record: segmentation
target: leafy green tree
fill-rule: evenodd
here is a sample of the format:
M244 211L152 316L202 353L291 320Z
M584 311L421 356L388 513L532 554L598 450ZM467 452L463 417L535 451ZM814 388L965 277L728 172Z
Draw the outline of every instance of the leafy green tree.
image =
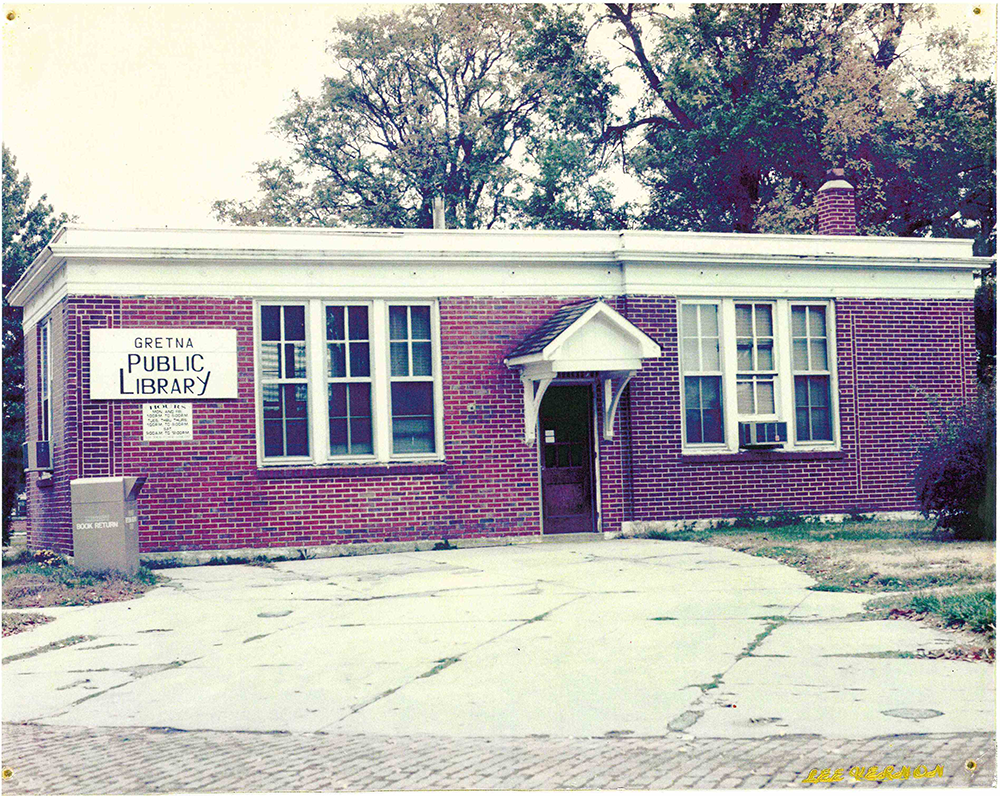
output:
M3 468L3 536L5 544L9 537L9 522L19 494L24 486L21 446L24 438L24 381L23 338L21 326L21 309L8 305L8 292L60 226L70 220L64 213L56 217L44 194L33 204L29 203L31 184L27 175L21 178L16 167L16 160L5 145L2 149L3 167L2 229L3 253Z
M417 5L399 13L369 15L338 23L329 50L338 67L315 99L294 94L292 110L275 120L274 131L293 146L293 158L257 163L260 196L250 201L218 200L213 208L219 219L238 224L341 225L396 227L429 227L433 197L444 197L449 226L472 228L508 223L534 204L519 197L544 177L531 174L530 158L553 153L538 141L556 129L577 142L595 134L615 92L605 65L584 47L586 30L578 13L557 7L491 4L473 5Z
M694 4L688 12L662 14L652 5L608 3L605 12L647 91L624 118L607 126L602 141L623 146L641 134L628 157L651 194L645 225L656 228L729 231L800 232L815 229L814 197L829 166L844 164L858 191L859 230L867 234L919 235L930 232L983 238L995 223L995 88L992 82L960 77L989 61L954 30L924 36L923 43L938 55L937 68L920 66L908 58L900 44L933 14L931 7L905 4Z

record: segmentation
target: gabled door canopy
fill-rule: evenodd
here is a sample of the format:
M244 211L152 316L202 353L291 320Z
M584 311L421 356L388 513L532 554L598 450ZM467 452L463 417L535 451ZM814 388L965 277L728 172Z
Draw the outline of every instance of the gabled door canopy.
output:
M600 372L603 384L603 435L605 439L612 439L615 412L622 393L631 378L642 366L642 360L661 357L661 349L655 341L601 300L592 300L562 307L545 323L521 342L504 362L509 367L519 369L524 391L525 442L534 444L539 407L546 390L559 373L586 371Z

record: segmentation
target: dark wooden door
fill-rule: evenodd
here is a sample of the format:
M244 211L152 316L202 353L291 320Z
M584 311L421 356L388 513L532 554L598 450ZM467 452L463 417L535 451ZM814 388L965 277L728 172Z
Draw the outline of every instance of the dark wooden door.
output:
M544 395L539 414L539 432L542 467L543 534L594 531L592 403L592 394L590 385L566 385L562 386L550 386Z

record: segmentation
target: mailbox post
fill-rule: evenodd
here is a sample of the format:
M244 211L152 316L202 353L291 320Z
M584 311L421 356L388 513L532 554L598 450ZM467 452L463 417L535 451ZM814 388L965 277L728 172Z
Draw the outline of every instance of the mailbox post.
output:
M82 478L71 480L74 564L80 570L99 571L119 571L133 576L139 568L138 549L138 530L136 499L146 480L145 476L133 477Z

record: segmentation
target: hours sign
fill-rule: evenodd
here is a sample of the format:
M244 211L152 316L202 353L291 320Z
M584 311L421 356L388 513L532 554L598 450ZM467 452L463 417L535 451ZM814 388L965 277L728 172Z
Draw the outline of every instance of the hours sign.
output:
M90 399L161 401L165 399L205 400L238 397L236 331L228 329L91 329L90 334Z

